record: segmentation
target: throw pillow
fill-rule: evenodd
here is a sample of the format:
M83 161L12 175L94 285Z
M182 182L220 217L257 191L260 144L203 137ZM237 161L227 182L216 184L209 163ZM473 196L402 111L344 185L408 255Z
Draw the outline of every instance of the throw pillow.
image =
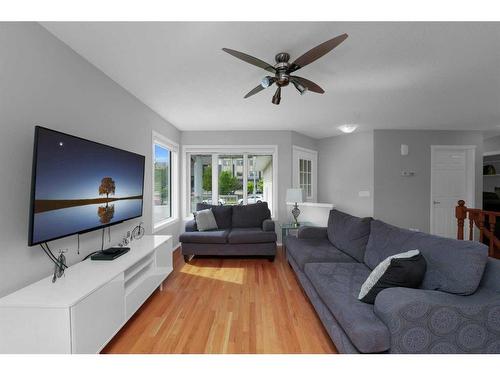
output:
M211 209L206 209L204 210L196 211L194 214L198 231L206 231L211 230L218 229L217 223L215 219L215 217Z
M358 299L366 303L373 304L378 293L387 288L398 287L417 288L422 282L424 278L426 270L426 263L425 259L419 250L412 250L402 253L393 255L388 257L375 267L361 287Z

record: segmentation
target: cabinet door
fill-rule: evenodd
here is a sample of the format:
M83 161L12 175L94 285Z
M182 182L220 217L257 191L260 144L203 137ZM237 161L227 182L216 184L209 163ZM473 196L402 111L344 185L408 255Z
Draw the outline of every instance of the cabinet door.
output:
M95 291L77 304L71 308L72 353L98 353L122 326L125 321L124 290L124 286L123 273L121 275Z

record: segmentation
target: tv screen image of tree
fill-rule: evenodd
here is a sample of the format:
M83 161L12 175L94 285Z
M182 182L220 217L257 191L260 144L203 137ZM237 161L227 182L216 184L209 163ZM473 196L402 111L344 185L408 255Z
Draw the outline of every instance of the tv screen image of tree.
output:
M34 195L32 243L38 243L137 217L142 215L144 166L144 157L140 155L38 127L36 166L36 178Z

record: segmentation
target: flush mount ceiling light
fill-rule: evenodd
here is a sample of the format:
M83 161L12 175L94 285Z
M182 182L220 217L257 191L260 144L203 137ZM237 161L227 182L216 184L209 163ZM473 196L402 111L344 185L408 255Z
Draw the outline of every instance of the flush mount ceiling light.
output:
M339 126L338 129L344 133L352 133L353 131L357 129L358 125L352 124L344 124L346 125Z

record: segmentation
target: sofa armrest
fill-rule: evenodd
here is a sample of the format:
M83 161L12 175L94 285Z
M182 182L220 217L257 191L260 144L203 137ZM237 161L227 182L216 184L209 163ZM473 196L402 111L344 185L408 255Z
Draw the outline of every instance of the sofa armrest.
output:
M375 301L374 312L388 326L391 336L391 353L500 353L500 326L500 294L485 288L481 288L472 295L463 296L432 290L401 288L389 288L380 292Z
M193 219L188 221L185 224L185 231L188 232L193 232L198 231L197 228L196 220Z
M299 227L297 235L297 238L302 239L320 239L327 238L327 228L325 227L311 227L306 226L302 227Z
M273 220L269 219L265 219L263 222L262 227L263 231L275 231L275 223Z

